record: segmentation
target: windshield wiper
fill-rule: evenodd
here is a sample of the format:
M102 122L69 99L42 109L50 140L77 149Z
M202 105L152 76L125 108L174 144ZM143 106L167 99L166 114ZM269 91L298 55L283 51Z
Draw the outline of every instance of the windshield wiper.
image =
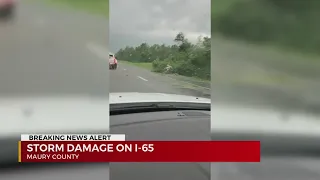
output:
M135 113L150 112L166 111L187 110L195 110L210 111L210 104L208 103L190 103L182 102L184 103L178 102L169 102L171 103L163 102L151 102L153 103L147 102L149 103L131 103L115 104L111 104L110 107L110 115L127 114Z

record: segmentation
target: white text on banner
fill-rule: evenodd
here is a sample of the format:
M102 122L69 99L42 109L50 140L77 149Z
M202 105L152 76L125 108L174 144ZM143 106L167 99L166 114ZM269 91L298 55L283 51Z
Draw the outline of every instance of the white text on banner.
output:
M125 134L21 134L21 141L125 141Z

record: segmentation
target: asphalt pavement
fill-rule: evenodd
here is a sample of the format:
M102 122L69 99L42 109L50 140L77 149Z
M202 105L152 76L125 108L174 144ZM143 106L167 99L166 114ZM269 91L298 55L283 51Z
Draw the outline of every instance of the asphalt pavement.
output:
M12 21L5 21L1 20L0 25L0 96L4 97L22 95L59 95L63 94L72 95L83 94L90 95L109 96L109 91L108 62L100 55L95 52L94 48L97 44L107 49L108 39L108 20L105 18L88 14L78 11L55 7L40 2L24 1L18 1L18 5L15 17Z
M155 93L167 93L174 94L187 95L210 98L210 83L206 86L202 84L197 84L192 82L190 78L183 78L179 76L167 75L151 72L151 71L119 60L119 65L117 70L110 70L110 92L132 92Z

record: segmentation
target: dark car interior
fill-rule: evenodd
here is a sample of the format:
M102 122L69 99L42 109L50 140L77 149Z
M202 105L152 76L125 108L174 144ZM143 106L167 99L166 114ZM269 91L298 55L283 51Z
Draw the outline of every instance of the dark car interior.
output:
M111 129L111 133L125 133L128 140L210 140L210 111L200 111L184 110L182 111L167 111L155 112L139 113L124 115L119 115L111 116L110 123ZM193 179L202 180L200 179L206 180L210 179L210 163L110 163L110 178L115 180L130 179L128 178L137 179L151 179L155 180L172 179L178 180L179 179L184 180Z

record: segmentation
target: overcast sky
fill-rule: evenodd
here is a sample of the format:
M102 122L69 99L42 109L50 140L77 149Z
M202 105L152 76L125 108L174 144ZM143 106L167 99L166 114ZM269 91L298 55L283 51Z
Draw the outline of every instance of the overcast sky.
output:
M180 31L185 33L186 37L192 41L196 41L199 35L207 36L210 35L210 0L109 0L110 6L109 26L110 30L109 43L110 49L114 52L121 48L127 46L138 45L144 42L151 44L158 43L173 43L174 36Z

